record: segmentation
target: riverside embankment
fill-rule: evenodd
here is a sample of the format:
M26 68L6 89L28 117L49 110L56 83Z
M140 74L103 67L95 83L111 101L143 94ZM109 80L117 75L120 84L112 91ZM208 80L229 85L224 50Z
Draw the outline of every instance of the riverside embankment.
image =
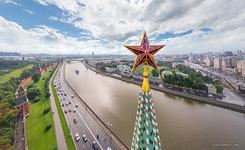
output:
M210 98L204 97L199 96L190 94L188 93L176 91L171 89L166 89L168 88L161 87L154 85L150 85L151 89L157 90L159 91L168 93L176 95L183 97L192 99L198 101L204 102L209 104L221 107L228 109L245 113L245 106L238 105L229 103L216 100ZM131 83L142 86L142 82L135 80L134 80L127 78L116 76L110 74L106 74L107 75L106 76L123 81ZM94 68L83 62L84 65L88 68L92 70L97 73L104 75L105 75L105 74L100 71Z

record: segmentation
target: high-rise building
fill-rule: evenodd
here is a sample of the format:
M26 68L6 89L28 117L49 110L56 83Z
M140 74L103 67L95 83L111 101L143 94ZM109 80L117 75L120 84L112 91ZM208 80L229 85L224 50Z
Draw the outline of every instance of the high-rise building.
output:
M233 53L230 51L225 51L224 55L227 56L233 56Z
M220 58L215 58L214 61L214 68L220 70L222 69L222 59Z

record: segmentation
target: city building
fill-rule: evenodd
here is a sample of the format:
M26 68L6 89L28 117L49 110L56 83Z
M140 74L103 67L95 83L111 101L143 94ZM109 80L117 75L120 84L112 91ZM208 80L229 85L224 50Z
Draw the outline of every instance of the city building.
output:
M209 67L213 66L213 62L214 63L212 58L206 57L207 58L203 61L205 62L207 67Z
M21 113L25 112L25 115L28 116L29 116L29 101L25 94L26 94L25 91L22 86L20 86L16 93L17 98L16 102L16 106L15 104L14 108L19 110L18 115L23 114Z
M217 94L217 90L216 87L215 87L211 84L206 84L206 85L208 88L208 93L215 94Z
M185 65L185 63L174 62L173 64L172 62L172 68L176 69L175 68L178 66L176 65Z
M12 60L23 60L23 56L22 58L21 53L13 52L0 52L0 57L1 59Z
M116 71L117 69L118 68L113 68L105 67L106 71L107 72L111 73Z
M229 68L231 63L229 58L227 57L223 57L222 60L222 67L223 71L225 68Z
M220 58L215 58L214 61L214 68L218 70L221 70L222 68L222 59Z
M162 77L164 77L164 75L172 75L172 72L170 71L163 71L161 74ZM188 77L188 75L183 73L177 72L175 73L178 75L182 75L180 76Z
M123 72L127 70L130 71L130 66L126 65L117 65L117 68L120 72L124 71Z
M238 58L242 58L243 57L243 53L242 50L237 50L237 56Z
M245 76L245 59L241 60L240 59L237 63L238 74L243 76L244 78Z
M233 53L230 51L225 51L224 56L233 56Z

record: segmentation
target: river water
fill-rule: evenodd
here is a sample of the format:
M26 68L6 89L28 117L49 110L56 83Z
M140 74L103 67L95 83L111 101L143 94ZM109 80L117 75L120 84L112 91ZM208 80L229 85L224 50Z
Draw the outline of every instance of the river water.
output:
M199 102L186 98L151 90L153 96L156 114L162 147L166 150L175 150L179 149L184 150L228 150L232 149L241 150L245 150L245 114L236 112L222 108ZM109 122L113 124L112 129L130 148L132 139L135 120L136 116L137 104L139 93L141 87L136 85L100 75L88 69L81 63L76 63L75 62L66 65L66 79L83 100L87 101L87 103L94 111L105 123ZM74 69L79 69L80 73L76 74Z

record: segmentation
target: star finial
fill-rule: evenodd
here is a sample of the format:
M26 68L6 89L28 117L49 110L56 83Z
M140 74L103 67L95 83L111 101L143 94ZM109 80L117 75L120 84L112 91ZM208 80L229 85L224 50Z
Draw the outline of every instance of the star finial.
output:
M166 45L150 45L148 39L147 35L145 30L141 41L141 42L140 46L124 46L128 49L136 55L137 55L135 61L132 71L145 62L149 63L151 66L158 70L157 67L155 60L153 56L156 53L162 48Z

